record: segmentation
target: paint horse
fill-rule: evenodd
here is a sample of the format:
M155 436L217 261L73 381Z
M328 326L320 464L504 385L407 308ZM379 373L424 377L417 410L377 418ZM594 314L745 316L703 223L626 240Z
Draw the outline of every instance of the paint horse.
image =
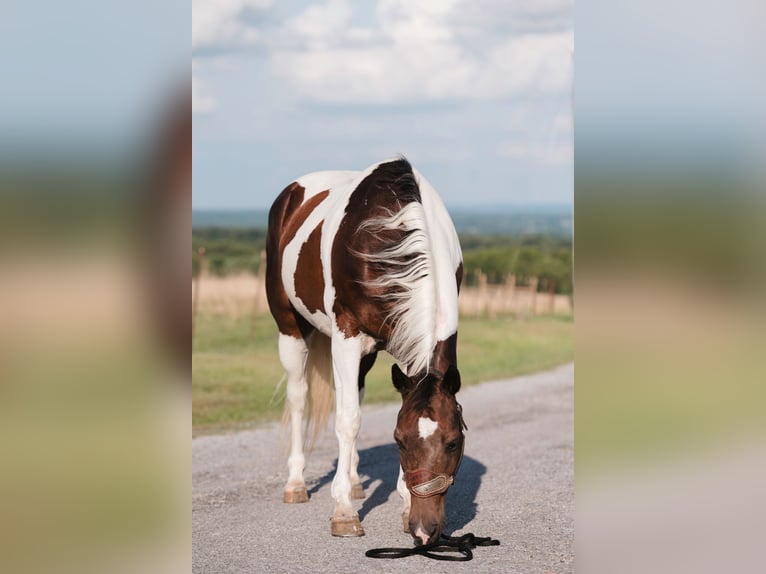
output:
M279 356L287 375L286 407L290 420L291 445L288 460L289 474L283 501L293 503L309 500L305 484L302 421L309 392L311 406L307 415L327 419L331 404L332 380L335 388L335 430L339 446L338 463L331 490L335 505L330 527L333 536L361 536L365 534L351 499L365 497L358 471L357 437L360 426L360 403L364 390L364 380L379 351L385 350L399 363L392 366L393 383L403 398L394 434L401 460L397 489L404 501L403 524L418 544L437 540L444 528L445 496L462 458L464 439L461 409L454 396L461 386L456 361L458 314L457 296L463 273L461 250L453 224L435 189L403 158L376 164L363 171L325 171L302 176L282 191L269 212L266 285L270 309L279 328Z

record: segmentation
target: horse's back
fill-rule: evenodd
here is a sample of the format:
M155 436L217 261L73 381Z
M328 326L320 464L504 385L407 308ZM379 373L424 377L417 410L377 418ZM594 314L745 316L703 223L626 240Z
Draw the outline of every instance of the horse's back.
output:
M457 303L456 274L461 258L457 235L445 207L432 186L404 158L373 164L364 171L325 171L306 174L287 186L273 204L269 217L267 285L272 311L280 324L275 308L282 308L281 315L291 313L304 323L303 334L312 327L328 334L333 322L350 337L362 331L376 339L383 348L394 331L389 319L398 313L400 320L416 316L404 311L406 303L422 311L423 327L432 332L424 339L439 340L453 333L457 326ZM421 222L410 229L400 223L387 229L367 224L405 210ZM416 282L392 282L388 279L409 268L412 257L428 265L421 280ZM416 227L421 230L425 241L414 252L408 244ZM407 301L390 295L407 291L417 295ZM422 338L425 333L418 333L412 338ZM293 326L294 318L285 321ZM388 259L379 256L388 252ZM424 348L433 345L424 341ZM392 313L397 304L400 310Z
M307 198L325 190L329 190L331 194L335 195L347 191L349 187L361 172L357 171L343 170L337 170L333 171L325 171L313 172L302 176L297 179L296 183L305 189L305 194Z

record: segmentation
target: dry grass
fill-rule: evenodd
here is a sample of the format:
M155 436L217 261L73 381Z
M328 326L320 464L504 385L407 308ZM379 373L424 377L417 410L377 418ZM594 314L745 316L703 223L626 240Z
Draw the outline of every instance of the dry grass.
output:
M509 314L524 315L535 315L552 314L566 316L573 314L571 296L545 293L533 293L528 287L501 285L486 285L482 287L462 287L459 299L460 315L468 317L495 317ZM227 277L206 276L202 277L199 284L199 312L224 315L234 319L244 316L265 313L268 309L263 279L250 274L241 274Z
M265 297L256 277L246 275L226 278L204 277L201 282L192 365L193 387L193 430L195 434L217 432L250 427L259 421L278 418L282 409L285 388L274 394L283 372L277 353L277 329L267 310L255 312L256 306L265 310ZM458 353L463 384L468 385L487 380L537 371L571 361L573 357L573 323L570 315L558 316L549 315L535 316L528 313L507 314L492 318L485 313L478 317L461 317ZM391 401L399 398L390 380L391 357L382 352L367 379L365 402Z
M244 316L264 313L268 308L263 279L250 274L244 273L232 276L220 277L207 275L202 277L199 282L192 282L193 295L195 289L199 288L199 305L198 312L202 314L210 314L223 315L234 319Z

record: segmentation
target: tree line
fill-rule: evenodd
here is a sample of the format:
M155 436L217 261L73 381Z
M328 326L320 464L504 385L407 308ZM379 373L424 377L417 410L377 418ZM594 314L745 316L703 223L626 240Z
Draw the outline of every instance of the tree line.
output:
M464 285L476 285L480 274L485 274L488 283L502 284L510 274L515 275L517 283L526 285L533 276L539 279L539 289L547 291L552 283L555 293L572 294L572 239L546 235L508 236L504 235L460 234L464 263ZM242 228L207 227L192 229L192 272L195 277L199 271L198 249L204 246L206 267L209 273L219 276L245 272L256 274L261 266L261 254L265 246L266 232L265 228Z

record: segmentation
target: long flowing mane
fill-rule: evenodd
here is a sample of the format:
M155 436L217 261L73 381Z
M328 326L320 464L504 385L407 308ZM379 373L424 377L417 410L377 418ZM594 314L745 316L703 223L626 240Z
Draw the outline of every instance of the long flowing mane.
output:
M380 294L376 297L383 303L387 311L386 321L393 327L387 346L387 351L405 366L409 374L424 373L428 371L436 342L435 331L437 298L431 253L431 241L417 181L408 162L402 159L387 165L395 169L390 175L390 181L383 181L382 185L395 193L400 199L397 203L398 210L384 209L382 214L369 219L359 229L378 235L391 235L398 240L389 243L381 251L359 254L367 261L373 264L379 272L376 277L364 282L365 286ZM411 200L402 204L401 199Z

